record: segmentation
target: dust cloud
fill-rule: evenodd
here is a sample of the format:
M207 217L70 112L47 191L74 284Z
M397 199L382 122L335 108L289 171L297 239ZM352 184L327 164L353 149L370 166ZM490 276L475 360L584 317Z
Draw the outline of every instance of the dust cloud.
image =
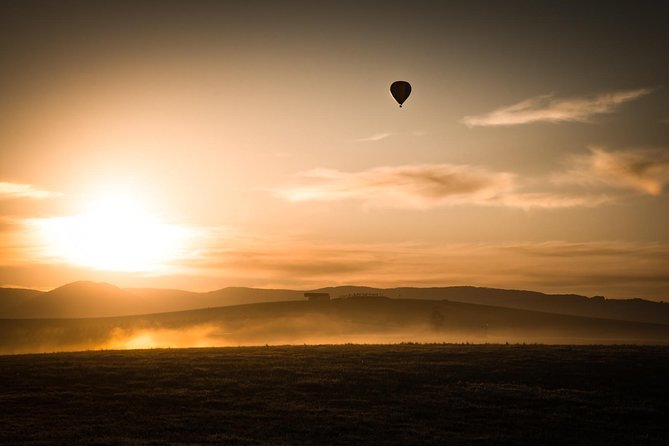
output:
M534 343L557 344L666 343L669 335L666 325L584 318L483 307L476 312L452 303L369 299L357 301L333 301L321 305L307 302L285 302L224 307L183 312L113 318L5 320L0 321L0 354L34 353L91 350L256 346L262 345L435 343Z
M305 344L390 344L407 342L434 343L483 343L488 341L484 333L451 332L433 327L429 322L407 326L386 326L378 324L363 324L347 320L339 320L318 313L306 316L280 317L269 319L220 321L188 324L163 323L141 320L120 324L110 324L102 318L97 325L86 324L87 320L46 320L42 326L32 326L29 331L22 329L0 340L0 354L41 353L68 351L177 348L228 347L243 346Z

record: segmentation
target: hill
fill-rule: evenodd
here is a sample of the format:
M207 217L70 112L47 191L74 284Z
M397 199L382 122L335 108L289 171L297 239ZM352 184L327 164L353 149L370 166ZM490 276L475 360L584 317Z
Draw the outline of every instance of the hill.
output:
M304 291L231 287L204 293L165 289L133 288L119 288L109 284L88 282L75 282L45 293L39 291L0 288L0 318L63 318L106 317L169 312L253 303L304 300ZM471 287L411 288L407 287L387 289L364 287L343 286L323 288L313 291L328 292L333 298L358 293L379 294L398 299L440 300L587 317L664 324L669 325L669 304L638 299L609 299L599 296L590 298L573 294L553 295L530 291Z
M248 303L299 300L303 300L303 292L297 291L232 287L210 292L202 293L168 289L132 288L123 289L110 284L85 281L71 283L47 292L8 288L0 288L0 318L78 318L124 316L151 313L170 312Z
M36 290L16 288L0 288L0 314L3 317L13 317L16 312L15 309L30 301L37 296L41 295L43 292Z
M445 300L553 313L598 318L669 324L669 304L635 298L631 299L608 299L601 296L589 297L573 294L551 295L532 291L485 288L466 286L426 288L405 287L386 289L347 286L324 288L317 291L327 292L334 296L339 296L357 293L376 293L395 298Z
M261 303L168 313L113 318L0 320L0 353L10 353L119 348L225 346L279 344L433 342L471 342L586 343L632 343L669 344L669 325L599 319L446 301L358 297L319 303L301 301Z

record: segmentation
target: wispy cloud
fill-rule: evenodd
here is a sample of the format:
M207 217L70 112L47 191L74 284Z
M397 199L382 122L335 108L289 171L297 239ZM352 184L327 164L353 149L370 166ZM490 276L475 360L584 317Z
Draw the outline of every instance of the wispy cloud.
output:
M570 162L571 166L566 172L555 176L556 182L568 182L584 184L603 183L614 187L632 189L649 195L660 196L664 187L669 181L669 150L663 149L632 149L617 151L608 151L603 148L591 147L588 154L573 157Z
M331 169L315 169L296 175L292 182L274 191L279 196L292 202L311 201L329 201L356 199L374 207L422 209L456 205L501 206L525 209L539 208L548 209L594 206L610 201L609 197L602 195L579 195L550 192L520 192L516 175L506 172L495 172L481 167L466 165L436 164L432 165L412 165L379 167L359 172L343 172Z
M361 138L354 140L357 142L374 142L382 140L387 138L391 136L393 134L391 133L379 133L366 137Z
M0 261L0 284L17 283L23 286L50 288L85 277L91 280L106 281L126 286L191 288L195 286L203 291L229 285L280 288L306 289L334 285L364 285L377 287L470 285L532 290L560 293L566 292L613 297L648 297L666 300L669 287L669 244L659 243L607 241L576 243L567 241L474 243L438 243L421 240L419 233L413 242L351 243L316 240L312 237L286 236L279 234L257 236L227 231L209 231L196 249L173 265L172 275L157 277L134 273L85 270L69 264L46 262L37 246L31 246L31 238L17 226L0 232L0 248L4 254Z
M565 292L580 292L586 294L601 294L620 297L653 297L666 299L667 295L666 288L669 284L669 245L665 244L637 242L605 241L578 243L559 241L538 243L510 244L501 249L507 252L510 263L515 265L515 280L526 283L526 287Z
M603 194L575 194L540 192L515 193L508 194L501 198L501 204L508 207L526 209L556 209L582 207L594 207L614 201L613 197Z
M328 201L347 199L360 199L373 206L388 207L427 208L435 206L475 202L480 203L497 200L500 194L508 193L514 186L514 175L503 172L492 172L483 168L464 165L437 164L433 165L411 165L379 167L359 172L343 172L331 169L316 169L298 174L292 183L275 191L278 195L291 201L305 201L309 200Z
M669 244L609 241L578 243L562 241L515 243L477 243L437 244L431 243L331 244L294 240L284 241L273 240L255 240L252 245L227 242L227 248L203 253L195 267L207 269L210 274L231 275L239 282L249 285L273 287L317 287L342 284L364 285L381 287L467 285L536 290L548 292L576 292L588 295L601 294L620 297L626 296L667 298L666 290L669 285Z
M467 116L461 120L466 125L470 127L479 126L506 126L540 122L558 123L563 122L590 122L592 117L596 115L615 112L621 104L635 100L652 92L648 87L634 90L628 90L602 94L588 98L555 98L550 94L531 98L510 106L500 108L481 115Z
M30 184L25 184L5 182L0 182L0 199L13 198L24 198L43 199L55 197L64 195L62 193L54 192L40 189Z

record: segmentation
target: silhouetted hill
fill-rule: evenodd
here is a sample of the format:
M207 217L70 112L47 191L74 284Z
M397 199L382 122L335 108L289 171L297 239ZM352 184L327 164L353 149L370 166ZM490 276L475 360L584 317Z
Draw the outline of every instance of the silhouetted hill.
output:
M37 290L14 288L0 288L0 315L7 317L15 317L16 308L27 302L37 296L43 293L43 292Z
M465 342L590 343L640 343L669 344L669 325L598 319L445 301L411 299L351 298L319 303L300 301L260 303L168 313L113 318L0 320L0 352L7 353L114 348L178 347L318 343Z
M229 287L214 291L205 293L211 300L212 306L235 305L250 303L285 301L300 300L304 300L304 291L289 290L281 289L262 289L242 287Z
M122 316L150 313L168 312L260 302L267 302L291 300L303 300L303 291L260 289L232 287L204 293L200 293L169 289L134 288L123 289L109 284L84 281L71 283L47 292L8 288L0 288L0 318L76 318Z
M147 310L147 306L143 304L142 299L130 292L110 284L84 281L71 283L34 297L18 308L23 312L22 317L53 317L57 318L66 317L92 317L137 314Z
M139 298L147 311L136 312L124 314L156 313L169 312L252 303L300 300L304 300L302 291L271 289L260 289L241 287L229 287L209 292L199 293L179 290L165 289L135 288L125 289Z
M639 299L606 299L600 296L590 298L574 294L552 295L530 291L497 289L466 286L431 288L414 288L408 287L385 289L346 286L325 288L317 290L330 293L333 297L354 293L379 293L393 298L445 300L553 313L598 318L612 319L669 324L669 304Z
M137 308L131 312L127 312L122 315L127 315L145 313L154 313L176 311L180 311L210 306L202 297L202 293L171 289L135 288L127 288L123 290L131 293L137 297L138 301L137 305L143 308ZM111 316L116 316L121 314L116 314Z
M119 316L177 311L251 303L304 300L304 291L231 287L204 293L165 289L134 288L122 289L112 285L89 282L75 282L45 293L37 291L0 288L0 318L66 318ZM365 287L342 286L324 288L313 291L326 292L335 297L356 293L379 294L398 299L444 300L577 316L669 324L669 304L638 299L607 299L600 297L590 298L573 294L561 295L551 295L529 291L469 287L415 288L408 287L388 289Z

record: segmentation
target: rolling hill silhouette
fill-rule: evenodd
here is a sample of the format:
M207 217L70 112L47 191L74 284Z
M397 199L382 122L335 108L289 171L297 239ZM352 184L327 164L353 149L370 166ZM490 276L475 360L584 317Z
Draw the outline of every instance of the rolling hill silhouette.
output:
M20 308L25 304L37 296L43 294L43 292L37 290L13 288L0 288L0 314L3 317L14 317L17 313L16 309Z
M71 318L120 316L178 311L252 303L303 300L304 291L231 287L204 293L164 289L129 288L123 289L109 284L89 282L75 282L47 292L21 289L0 288L0 318ZM551 295L530 291L469 287L415 288L402 288L382 289L366 287L342 286L323 288L314 291L330 293L333 298L355 293L375 293L398 299L442 300L595 318L623 320L652 323L669 324L669 304L638 299L606 299L602 297L590 298L573 294L561 295Z
M669 344L669 325L581 317L447 301L358 297L319 303L300 301L257 303L177 312L106 318L58 319L0 319L0 353L13 353L115 348L180 347L320 343L469 342L602 343L638 343Z
M401 298L445 300L553 313L598 318L612 319L669 324L669 304L662 302L656 302L636 298L628 299L609 299L599 296L589 298L584 296L572 294L551 295L533 291L511 290L465 286L455 286L453 287L425 288L414 288L406 287L387 289L379 289L367 287L342 287L324 288L318 291L327 292L335 296L356 293L378 293L395 298Z
M81 281L65 285L47 292L37 292L33 294L26 294L23 300L14 300L13 305L5 310L3 317L20 318L49 318L72 317L90 317L135 314L147 308L143 303L141 298L127 291L110 284ZM4 301L4 291L2 297Z
M177 311L260 302L267 302L303 299L303 291L260 289L234 287L203 293L166 289L134 288L123 289L110 284L85 281L77 281L47 292L9 288L0 288L0 318L75 318L120 316Z

